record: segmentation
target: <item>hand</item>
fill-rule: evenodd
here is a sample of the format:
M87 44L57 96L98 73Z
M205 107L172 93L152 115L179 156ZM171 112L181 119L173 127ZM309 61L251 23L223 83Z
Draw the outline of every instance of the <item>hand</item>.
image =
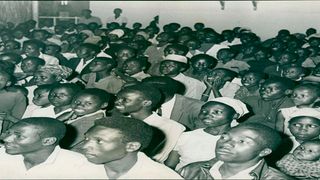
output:
M211 82L208 81L207 76L206 74L204 77L204 80L203 81L207 88L212 88L212 86L213 86Z

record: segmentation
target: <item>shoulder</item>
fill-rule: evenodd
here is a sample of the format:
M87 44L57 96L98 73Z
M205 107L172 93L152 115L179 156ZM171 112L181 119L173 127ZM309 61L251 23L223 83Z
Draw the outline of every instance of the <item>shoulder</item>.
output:
M289 180L293 179L291 180L296 179L289 176L274 168L270 167L269 166L267 170L264 174L263 176L264 178L262 179L270 179L285 180Z

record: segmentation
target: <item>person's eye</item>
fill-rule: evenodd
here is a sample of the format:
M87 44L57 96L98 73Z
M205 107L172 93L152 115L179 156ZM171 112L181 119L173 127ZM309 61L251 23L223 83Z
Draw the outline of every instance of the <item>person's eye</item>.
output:
M314 152L312 150L308 150L308 152L311 152L309 153Z
M100 139L98 139L96 140L98 144L102 144L104 142Z
M299 124L293 124L293 126L298 127L302 126Z
M239 143L245 143L245 141L243 140L239 140Z
M308 127L313 128L319 127L315 125L308 125Z

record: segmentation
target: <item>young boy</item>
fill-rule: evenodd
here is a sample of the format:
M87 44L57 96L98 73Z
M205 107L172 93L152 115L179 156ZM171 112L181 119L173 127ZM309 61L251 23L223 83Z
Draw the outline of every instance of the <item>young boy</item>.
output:
M182 133L173 151L171 152L169 158L165 161L166 165L174 169L178 170L188 164L199 161L209 160L215 157L215 152L211 150L214 149L217 141L221 135L229 131L230 128L235 124L237 124L236 120L241 117L248 112L245 104L238 100L226 97L220 97L208 102L202 106L198 116L198 121L200 121L204 124L204 128L197 129L192 131Z
M99 178L108 179L182 179L179 175L169 168L161 164L155 162L146 156L146 155L140 151L149 146L153 132L151 127L142 121L127 117L112 117L107 119L102 119L96 122L97 123L85 133L85 137L83 145L84 152L83 153L90 162L101 165L101 168L104 175Z
M272 129L264 125L252 123L248 123L233 128L228 132L222 135L217 142L215 150L216 157L208 161L195 163L188 165L181 169L180 174L187 179L291 179L288 177L279 171L268 166L264 160L265 157L273 152L279 145L281 141L280 135Z
M203 93L205 89L205 85L200 81L196 79L186 76L181 72L185 71L188 67L188 62L186 57L184 56L173 54L169 54L171 55L166 56L162 62L160 64L160 73L165 76L168 76L174 79L183 83L186 87L186 91L184 95L188 97L196 99L200 99L201 97L202 91Z
M287 95L290 93L294 86L293 82L287 80L279 77L273 77L275 78L270 78L266 80L261 86L259 92L260 96L252 96L242 100L251 107L253 114L246 122L254 122L263 124L275 129L276 121L276 116L279 109L294 106L293 102Z
M46 45L42 42L37 40L28 40L23 43L23 49L24 53L22 56L23 58L28 57L37 57L45 60L47 66L48 65L57 65L59 64L59 60L55 57L50 55L44 54L40 51L44 50L45 46Z
M21 70L24 72L19 75L19 78L17 78L18 82L16 82L20 85L28 86L28 85L30 81L33 77L34 73L37 71L40 66L44 66L45 65L45 61L43 59L36 57L26 57L26 58L22 60L21 65Z
M277 64L275 65L270 65L272 66L265 67L264 72L270 76L281 76L283 73L283 66L288 64L293 63L297 60L297 55L293 53L289 52L283 52L277 59Z
M102 109L107 108L110 98L110 94L103 90L94 88L86 89L79 92L73 99L71 105L71 111L64 113L56 118L64 122L68 125L67 127L68 129L66 137L62 142L62 147L70 149L74 151L81 151L80 145L84 138L84 134L90 127L94 125L95 120L105 117L105 113Z
M224 49L220 49L217 53L218 65L217 63L216 68L222 68L229 69L238 73L245 70L247 70L251 67L245 62L240 60L235 60L234 58L236 54L235 53L232 49L228 48L222 48Z
M200 54L193 56L190 60L190 68L184 72L185 75L199 80L199 81L203 81L204 77L215 67L217 63L217 59L209 55L205 54Z
M149 85L138 84L138 85L129 86L123 89L117 94L117 98L115 102L115 107L120 113L125 114L129 114L133 118L144 121L148 124L157 128L164 132L166 139L164 146L157 154L152 157L157 161L163 163L167 158L169 154L174 147L178 139L181 134L186 128L182 125L174 121L160 116L152 111L158 108L161 98L161 92L157 89Z
M114 73L127 83L131 82L140 81L147 77L150 77L150 75L145 73L144 70L146 70L148 63L147 59L143 58L133 58L125 60L119 72L119 70L114 71Z
M290 79L294 81L302 81L304 77L308 75L308 70L305 68L296 64L290 64L283 66L283 70L282 77L284 77Z

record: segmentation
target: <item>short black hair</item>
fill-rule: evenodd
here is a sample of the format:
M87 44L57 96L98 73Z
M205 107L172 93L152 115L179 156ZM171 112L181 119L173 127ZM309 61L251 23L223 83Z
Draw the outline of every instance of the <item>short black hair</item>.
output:
M65 88L71 91L70 94L71 92L71 96L75 96L78 92L82 90L82 87L74 83L56 83L58 84L53 84L51 90L49 91L53 91L55 89L61 88Z
M279 77L271 77L267 79L263 82L263 84L278 83L286 90L289 90L287 89L292 90L295 86L295 82L287 78Z
M264 125L257 123L243 123L233 128L233 129L238 128L244 128L253 131L257 134L258 134L260 138L258 143L264 148L269 148L273 151L274 151L278 148L281 143L282 140L280 134L275 130L265 125Z
M211 56L207 54L198 54L193 56L192 56L190 60L190 62L196 61L196 60L200 59L204 59L208 61L211 65L211 67L215 67L218 61L217 59L212 56Z
M149 84L157 88L162 92L164 96L172 96L175 94L182 94L182 96L185 92L185 88L186 89L184 84L169 77L165 76L151 76L153 77L148 77L142 80L142 84L143 83Z
M187 46L175 43L176 44L170 44L165 47L164 51L167 51L167 49L172 48L178 51L181 51L182 53L183 54L179 54L184 56L188 53L189 49Z
M140 83L140 84L129 86L126 87L122 89L119 93L129 91L129 92L132 91L137 92L142 95L145 100L150 100L152 103L151 107L152 109L157 108L162 99L161 91L155 87L154 87L150 84L146 84Z
M37 57L27 57L25 58L21 61L31 60L31 61L36 63L38 65L45 65L45 63L46 63L44 59Z
M294 89L302 87L306 88L312 91L319 97L320 97L320 87L318 85L310 83L304 83L306 84L301 84L296 86Z
M105 62L111 65L111 68L113 68L117 67L117 61L115 59L106 57L95 57L93 61L96 61Z
M31 118L26 118L21 120L14 124L14 125L19 124L26 124L35 126L39 127L41 131L40 134L42 138L49 137L56 137L57 139L56 145L65 135L66 131L66 127L64 123L63 122L53 118L45 117L29 117Z
M130 117L119 117L121 116L117 117L103 118L95 121L95 126L100 126L108 128L111 128L119 130L124 137L123 138L123 142L127 143L130 142L139 142L141 145L140 151L141 150L147 147L151 141L153 135L153 131L151 126L140 120L135 119Z
M111 99L111 94L110 94L104 90L96 88L87 88L89 89L85 89L76 94L75 97L77 97L81 95L89 95L97 97L97 99L98 99L103 103L109 103L110 97Z
M38 85L36 89L35 88L34 93L37 91L42 90L48 91L48 92L55 86L52 84L44 84L42 85Z
M45 43L42 42L42 41L34 39L30 39L32 40L27 40L23 42L23 46L29 45L34 46L40 49L44 50L45 48Z
M101 50L99 46L95 44L89 43L83 43L77 48L84 47L91 50L92 51L96 52L94 53L99 53Z

